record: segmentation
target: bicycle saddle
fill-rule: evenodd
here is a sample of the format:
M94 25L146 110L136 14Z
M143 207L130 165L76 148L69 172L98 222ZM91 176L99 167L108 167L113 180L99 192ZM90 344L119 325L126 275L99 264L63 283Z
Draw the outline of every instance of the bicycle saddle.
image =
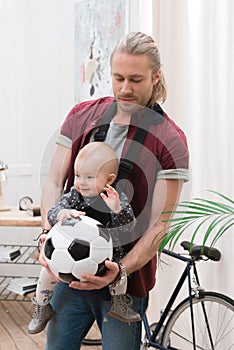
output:
M184 249L185 250L189 251L190 256L194 259L200 260L201 256L205 256L209 259L215 261L219 261L221 258L221 252L217 249L213 247L205 246L200 245L192 244L188 241L185 241L181 242L181 245Z

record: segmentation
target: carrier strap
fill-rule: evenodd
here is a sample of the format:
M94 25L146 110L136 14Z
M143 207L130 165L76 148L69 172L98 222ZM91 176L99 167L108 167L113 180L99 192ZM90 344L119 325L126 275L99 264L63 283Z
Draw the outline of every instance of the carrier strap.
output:
M102 142L105 141L106 136L110 125L111 120L116 113L117 109L117 105L116 102L113 102L105 113L101 120L102 123L97 131L94 136L94 141L98 142Z
M161 123L164 119L163 112L160 106L156 105L153 109L145 108L142 116L140 120L140 125L139 125L125 156L125 158L120 161L118 175L116 182L123 179L126 179L128 175L133 169L134 161L138 154L148 132L149 128L152 123L155 124ZM115 101L106 112L102 119L102 124L97 131L94 136L94 141L105 141L106 135L108 131L112 117L115 115L117 107Z

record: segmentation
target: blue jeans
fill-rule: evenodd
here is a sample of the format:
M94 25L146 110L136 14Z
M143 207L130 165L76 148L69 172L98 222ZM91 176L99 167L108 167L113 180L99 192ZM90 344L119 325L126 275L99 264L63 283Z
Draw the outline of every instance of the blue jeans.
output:
M95 320L96 320L102 334L102 350L140 350L142 322L124 323L108 315L111 305L111 300L105 300L89 299L77 295L77 291L69 287L64 283L58 283L55 290L51 303L56 313L50 321L48 325L46 350L79 350L82 342ZM133 305L135 310L143 316L146 310L148 303L148 297L144 298L133 297Z

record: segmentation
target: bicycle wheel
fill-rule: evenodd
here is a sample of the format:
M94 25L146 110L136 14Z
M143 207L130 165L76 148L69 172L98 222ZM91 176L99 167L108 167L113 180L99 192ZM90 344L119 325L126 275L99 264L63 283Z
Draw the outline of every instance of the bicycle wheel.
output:
M194 296L192 300L193 304L195 336L195 349L193 343L190 308L189 297L180 303L172 313L165 327L163 335L162 345L169 349L180 350L234 350L234 301L230 298L219 293L211 292L201 292L198 298Z

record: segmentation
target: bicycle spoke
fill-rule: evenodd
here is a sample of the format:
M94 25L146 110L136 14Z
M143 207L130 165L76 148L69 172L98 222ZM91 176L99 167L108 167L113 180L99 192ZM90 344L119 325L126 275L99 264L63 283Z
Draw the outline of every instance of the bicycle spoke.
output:
M217 293L205 293L204 297L200 298L193 298L193 307L195 331L195 336L196 342L195 346L196 350L223 350L225 349L234 350L234 305L232 305L233 301L227 300L227 298ZM163 344L169 344L173 347L183 350L193 350L194 348L192 333L189 300L184 300L177 308L171 316L166 327L163 340Z
M193 342L188 339L180 334L174 331L171 332L179 338L182 339L188 344L193 345ZM197 350L205 350L205 348L198 346L197 345Z

